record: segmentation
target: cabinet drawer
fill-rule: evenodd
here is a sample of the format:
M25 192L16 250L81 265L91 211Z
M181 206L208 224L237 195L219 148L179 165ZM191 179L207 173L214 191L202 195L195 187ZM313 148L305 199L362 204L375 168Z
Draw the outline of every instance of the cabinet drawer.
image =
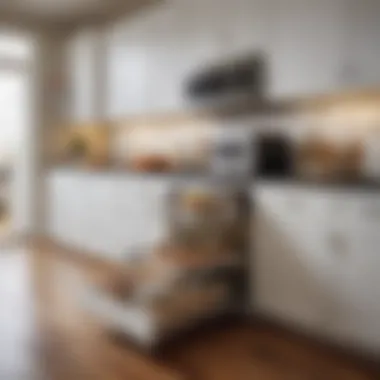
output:
M329 223L329 215L328 211L331 206L331 200L329 196L317 190L309 189L302 189L287 187L279 187L277 188L263 188L258 191L257 202L260 209L276 222L280 223L287 229L299 229L300 232L310 230L315 230L319 225Z

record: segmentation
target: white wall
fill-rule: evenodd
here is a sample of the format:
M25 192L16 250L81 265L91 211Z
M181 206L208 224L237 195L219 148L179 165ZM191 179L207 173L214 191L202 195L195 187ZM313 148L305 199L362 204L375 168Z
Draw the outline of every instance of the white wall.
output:
M30 135L32 127L32 106L31 102L32 96L31 88L32 70L34 59L34 42L31 34L2 26L0 30L0 101L3 107L0 117L1 128L0 133L0 164L12 171L11 175L8 193L2 194L9 203L11 220L6 233L15 234L21 233L31 227L31 210L33 202L31 194L33 178L32 168L34 164L31 155Z
M35 159L33 159L32 132L33 125L32 124L30 80L32 76L30 72L20 72L16 74L14 86L14 96L9 100L13 100L13 107L16 107L17 118L10 120L9 127L16 127L15 122L18 124L19 130L15 132L19 135L14 137L13 151L10 160L10 165L12 169L12 183L10 195L11 207L10 211L11 215L11 232L17 235L26 233L32 228L33 220L33 196Z
M29 232L42 233L45 231L45 220L46 206L48 194L46 190L46 170L49 165L49 158L47 154L47 148L49 147L51 131L55 128L61 127L64 123L66 117L67 97L67 82L65 77L66 69L64 58L65 35L59 32L42 32L35 35L36 41L36 58L32 67L32 73L33 125L29 135L29 144L31 148L30 170L32 181L32 192L30 196L33 201L32 213L30 224Z

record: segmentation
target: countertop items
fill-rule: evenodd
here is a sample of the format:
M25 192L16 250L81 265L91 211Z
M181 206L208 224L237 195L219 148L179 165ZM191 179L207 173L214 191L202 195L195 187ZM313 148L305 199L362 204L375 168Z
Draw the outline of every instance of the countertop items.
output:
M296 148L294 142L283 132L281 133L263 133L258 135L255 141L255 145L253 149L256 156L255 174L259 176L274 177L280 177L285 178L294 175L295 169L295 150Z
M76 126L58 130L53 133L51 140L47 146L48 154L54 163L72 165L85 168L101 168L109 165L110 159L109 153L110 131L110 126L99 124L85 124L87 125Z
M168 120L166 123L162 121L158 124L153 121L133 128L125 126L119 127L114 134L112 148L113 164L120 169L140 171L141 172L159 172L172 173L202 171L206 168L210 136L213 132L213 128L212 123L189 121L191 120L178 120L178 124Z
M159 173L171 172L174 171L174 167L173 163L167 158L160 156L156 156L152 155L150 156L142 156L131 161L130 164L131 169L138 171L138 172Z
M325 181L348 180L358 178L362 175L363 157L363 148L360 140L347 143L338 143L324 138L314 137L302 142L297 149L297 156L296 161L297 173L300 177L317 181Z
M242 127L240 124L230 120L220 127L211 140L207 168L211 175L229 181L239 182L251 176L254 169L254 158L256 143L254 140L252 130Z

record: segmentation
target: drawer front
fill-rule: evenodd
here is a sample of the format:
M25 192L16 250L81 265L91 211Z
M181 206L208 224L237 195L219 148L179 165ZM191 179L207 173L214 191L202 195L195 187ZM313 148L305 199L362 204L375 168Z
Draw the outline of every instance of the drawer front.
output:
M323 236L322 231L330 222L329 211L331 207L331 198L330 193L325 193L315 189L302 188L302 189L287 187L283 188L280 187L276 188L261 188L257 193L257 205L258 209L282 229L287 234L296 234L300 240L304 239L307 245L310 239L310 244L316 244L318 240Z

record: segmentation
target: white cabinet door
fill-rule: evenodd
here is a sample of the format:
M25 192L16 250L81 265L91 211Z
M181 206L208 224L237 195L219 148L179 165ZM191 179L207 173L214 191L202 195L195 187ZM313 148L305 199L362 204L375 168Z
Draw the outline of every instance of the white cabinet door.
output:
M324 321L326 302L326 277L329 273L325 270L329 267L329 258L318 250L318 243L322 235L323 223L319 211L325 207L323 197L318 198L312 205L307 198L300 199L300 193L291 189L264 186L257 190L255 200L255 219L253 237L253 301L259 312L277 318L301 328L313 331L319 331Z
M173 67L173 73L177 86L178 101L181 109L188 109L194 107L194 103L189 98L187 92L187 84L198 74L211 66L219 64L223 59L226 50L225 45L220 32L220 20L216 16L216 12L222 11L221 4L222 0L211 0L203 1L199 0L191 1L185 1L181 0L181 5L178 10L178 17L182 25L178 26L179 34L175 44L176 59L176 63Z
M180 68L185 58L184 52L188 47L183 44L183 36L186 27L187 19L181 17L179 5L175 3L169 3L165 4L161 4L152 10L147 20L147 55L147 94L148 98L147 103L148 111L154 113L177 111L181 108L181 97L183 89L181 86Z
M164 240L167 235L166 204L170 186L165 181L136 178L116 178L111 176L110 178L95 178L87 182L88 190L87 189L86 213L88 217L85 224L81 228L87 230L87 234L83 234L82 239L88 250L106 254L110 257L117 258L125 257L129 253L133 254L136 249L147 248Z
M380 46L379 42L380 36L380 2L376 0L366 0L360 1L350 0L347 9L347 30L348 32L346 50L345 75L346 87L374 87L380 85L380 73L378 67L378 63L380 59Z
M141 247L148 247L161 242L167 237L168 230L167 215L167 205L169 192L171 187L170 182L158 179L147 179L136 177L127 178L111 175L107 176L87 175L65 172L58 172L49 179L49 219L50 233L58 240L66 245L103 255L109 259L119 259Z
M71 119L75 122L92 121L97 118L97 112L95 108L96 80L96 65L97 59L96 55L97 51L98 36L95 30L89 29L77 34L70 42L67 49L68 55L68 67L70 82L70 97L71 101L70 110Z
M273 33L271 42L268 46L270 50L269 54L270 74L269 85L271 95L276 97L291 96L300 96L325 93L337 90L341 86L342 52L345 36L345 4L347 0L338 0L334 1L326 0L285 0L277 2L277 7L273 9L272 18Z
M161 243L168 237L168 213L169 209L168 205L171 186L170 181L154 178L152 179L146 178L141 180L141 189L140 196L141 198L139 212L139 223L141 234L141 244L152 245Z
M220 0L226 4L221 7L224 18L217 17L221 23L220 32L224 54L228 57L237 57L249 54L261 54L266 58L266 54L267 47L270 42L271 31L272 27L271 22L272 6L275 1L255 0L237 0L233 2L226 0Z
M330 316L330 322L327 326L329 336L343 343L355 345L365 350L376 352L380 352L380 283L378 274L380 270L380 260L377 249L380 245L380 198L375 194L365 194L347 193L340 195L336 202L342 202L342 197L345 201L345 209L340 221L336 219L334 231L341 241L337 249L330 249L330 253L334 260L333 268L335 284L331 289L331 293L334 297L334 307Z
M108 89L107 91L108 97L106 111L107 115L112 118L141 113L146 110L147 96L147 61L148 59L145 26L141 18L137 18L125 22L115 26L109 33L108 37L107 66Z
M378 195L351 191L313 189L295 189L284 186L261 186L255 193L255 219L253 235L253 303L260 313L280 319L299 328L303 328L333 341L359 348L374 353L380 353L380 282L379 278L380 266L380 257L377 250L380 245L380 199Z
M170 111L189 108L193 106L186 94L186 85L191 78L208 66L217 65L231 58L251 53L262 54L265 49L270 28L267 18L267 2L262 0L243 0L233 3L229 0L203 0L187 1L182 0L160 5L150 11L146 23L150 29L148 53L148 85L149 109L153 112Z

